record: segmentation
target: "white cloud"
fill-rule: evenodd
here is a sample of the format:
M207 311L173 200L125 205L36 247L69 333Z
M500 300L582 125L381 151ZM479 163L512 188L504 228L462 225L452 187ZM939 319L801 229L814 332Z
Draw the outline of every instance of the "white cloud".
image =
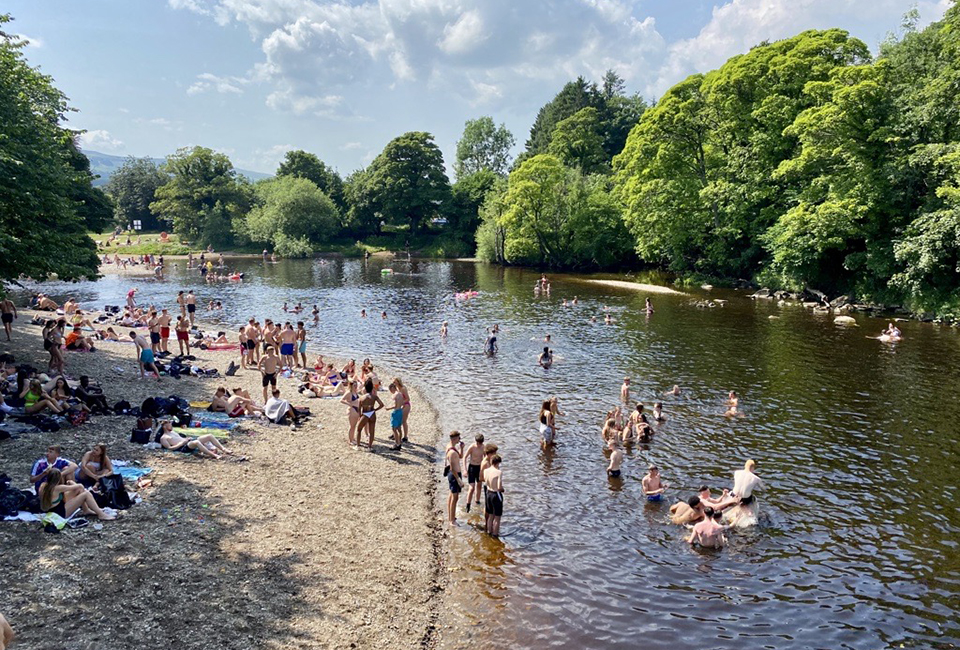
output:
M81 148L89 150L111 151L115 151L124 145L123 141L113 137L107 130L89 130L80 134L78 138Z
M714 7L711 20L702 28L697 36L676 42L670 46L668 58L649 92L658 94L694 72L707 72L720 66L730 57L747 51L762 41L772 41L790 37L805 29L823 29L844 25L860 25L860 32L852 35L862 37L868 46L875 46L881 37L899 24L899 18L910 6L901 0L732 0L724 5ZM918 4L923 24L939 19L950 4L949 0L922 1Z
M614 67L630 82L658 66L666 47L651 18L635 16L636 2L629 0L541 0L359 0L350 3L313 0L177 0L168 0L170 6L245 25L263 50L264 60L250 73L253 79L274 86L266 101L273 108L301 113L316 112L331 118L348 109L343 103L334 111L323 103L329 97L342 97L346 86L386 89L398 84L422 83L433 89L448 89L459 95L472 91L471 103L491 102L529 92L531 80L555 85L581 74L597 78L608 68Z
M203 73L197 76L197 81L192 84L186 91L188 95L193 95L207 92L212 90L218 93L225 94L229 93L238 94L243 92L241 87L250 81L245 78L232 76L222 77L209 73Z
M23 40L27 42L26 47L29 48L36 48L38 49L44 46L44 41L39 38L20 33L10 35L15 39Z
M183 123L179 120L172 120L163 117L149 118L139 117L132 120L136 123L158 128L164 131L168 132L183 131Z
M362 148L362 143L358 142L348 142L338 147L344 151L354 150L358 150Z

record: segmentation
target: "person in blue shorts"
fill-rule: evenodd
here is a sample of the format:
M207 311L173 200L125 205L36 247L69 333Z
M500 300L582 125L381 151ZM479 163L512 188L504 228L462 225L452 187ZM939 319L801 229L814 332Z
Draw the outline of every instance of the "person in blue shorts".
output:
M403 394L398 388L395 382L391 382L389 386L389 391L394 400L394 406L391 415L391 423L394 439L394 443L393 450L400 450L402 446L403 409L405 398Z
M160 381L159 371L155 364L155 358L149 341L142 336L138 335L135 331L131 331L129 335L136 345L136 349L141 380L145 377L145 370L150 370L156 374L158 382Z
M651 464L648 470L648 474L644 476L641 483L644 494L648 501L661 501L664 493L668 486L667 484L662 482L657 465Z

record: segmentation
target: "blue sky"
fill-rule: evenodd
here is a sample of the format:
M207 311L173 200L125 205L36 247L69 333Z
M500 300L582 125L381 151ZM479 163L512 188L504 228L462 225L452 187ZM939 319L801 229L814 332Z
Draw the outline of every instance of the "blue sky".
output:
M465 120L487 114L507 125L522 146L538 109L577 74L598 81L606 68L618 70L629 90L652 99L690 73L709 70L760 41L780 39L810 28L842 27L874 48L914 4L908 0L663 0L646 2L634 0L284 0L7 0L3 9L16 19L8 31L30 38L27 59L52 77L77 111L70 116L70 126L87 130L82 142L87 148L113 154L162 157L183 146L204 145L228 154L237 167L272 173L286 150L301 148L315 153L345 174L367 164L391 138L411 129L433 132L449 166ZM917 1L923 24L940 18L952 0Z

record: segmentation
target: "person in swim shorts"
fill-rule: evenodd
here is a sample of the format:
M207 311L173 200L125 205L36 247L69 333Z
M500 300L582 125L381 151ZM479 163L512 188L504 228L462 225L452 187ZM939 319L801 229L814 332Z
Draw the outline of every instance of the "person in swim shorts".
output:
M403 410L404 396L398 389L395 383L392 382L389 386L389 391L394 401L393 408L391 412L391 427L393 432L394 440L393 450L401 450L403 415Z
M190 324L188 319L184 316L178 316L175 330L181 356L186 355L190 355L190 347L189 334Z
M297 322L296 339L298 348L297 353L293 354L296 361L297 357L298 352L301 363L297 363L297 367L307 368L307 342L306 340L307 332L303 321Z
M544 400L541 409L539 417L541 437L541 446L545 449L556 444L555 440L556 434L555 416L552 410L550 400Z
M466 467L469 487L466 500L465 511L470 512L472 502L480 505L481 465L484 459L484 436L481 434L476 434L474 443L468 447L464 455L463 462Z
M485 469L482 477L484 484L487 489L485 499L485 524L486 532L494 537L499 537L500 523L503 512L503 491L501 466L502 460L500 456L495 454L491 459L490 466Z
M11 341L12 327L13 320L18 317L17 311L14 303L7 298L4 298L0 303L0 319L2 322L6 335L7 341Z
M620 449L616 439L611 439L608 443L608 448L610 451L610 461L607 469L607 473L610 478L621 478L621 466L623 459L623 453Z
M275 350L272 346L267 346L265 356L261 358L257 366L262 375L263 401L266 402L268 398L268 394L267 387L271 385L273 389L277 387L276 376L280 366L280 358L276 355Z
M452 526L457 526L456 509L463 483L461 468L462 463L460 435L459 431L452 431L449 435L450 440L445 453L445 472L450 493L448 497L447 506L448 523Z
M293 328L291 322L286 321L280 333L280 353L282 366L293 368L296 362L295 354L296 350L295 346L297 335Z
M186 307L188 314L191 326L195 326L196 297L191 288L188 292L185 299Z
M648 501L661 501L663 494L669 485L662 482L657 465L651 464L648 469L648 473L644 477L641 483L644 494Z
M139 367L140 377L142 380L145 376L145 370L149 370L156 373L158 383L160 379L159 371L155 364L155 358L149 342L142 336L138 335L134 330L129 333L130 338L134 341L136 349Z

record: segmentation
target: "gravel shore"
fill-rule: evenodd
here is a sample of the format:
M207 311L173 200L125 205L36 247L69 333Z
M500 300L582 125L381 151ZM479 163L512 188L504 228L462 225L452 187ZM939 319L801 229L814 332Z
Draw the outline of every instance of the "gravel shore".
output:
M55 535L43 532L39 524L0 521L0 608L19 635L15 647L27 649L262 648L431 648L436 646L444 577L440 567L442 532L435 500L438 473L434 466L439 435L437 416L423 396L411 390L410 446L397 453L388 448L389 417L380 417L375 454L354 451L346 443L346 408L336 399L307 399L296 393L295 379L279 380L285 398L311 408L312 418L297 431L250 418L226 443L247 462L206 460L169 452L150 451L129 441L133 417L95 417L87 424L53 433L31 433L0 443L0 472L12 476L15 487L27 488L30 466L52 442L63 446L63 456L76 461L99 440L108 443L111 458L140 462L152 468L153 485L140 492L144 501L98 531L92 526ZM243 369L231 378L139 380L133 344L102 342L95 353L66 352L68 376L88 375L99 379L111 405L122 398L137 406L148 396L176 394L190 401L209 400L217 386L244 387L258 400L261 393L259 372ZM45 370L47 357L40 344L40 327L28 324L33 313L25 311L15 323L14 342L0 344L20 362ZM196 350L197 365L224 369L239 353Z

